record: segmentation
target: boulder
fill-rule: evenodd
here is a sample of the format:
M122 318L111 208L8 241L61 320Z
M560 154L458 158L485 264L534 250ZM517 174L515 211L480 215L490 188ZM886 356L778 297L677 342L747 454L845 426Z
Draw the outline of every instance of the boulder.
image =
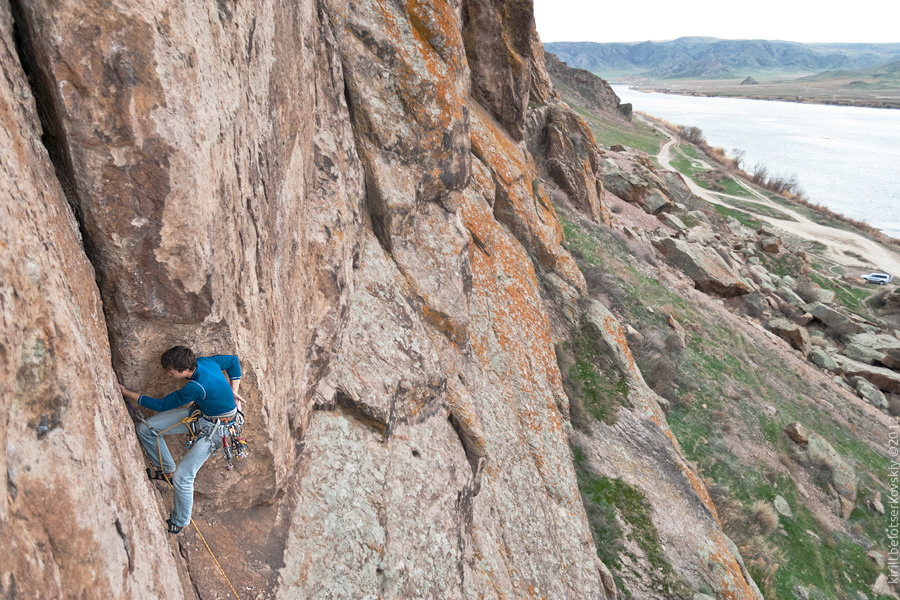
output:
M700 222L707 224L711 224L711 223L708 217L703 211L697 210L693 210L686 213L690 216Z
M776 253L780 250L781 244L781 240L776 237L763 237L760 241L760 248L764 251L770 253Z
M609 192L628 202L638 205L649 214L656 214L671 210L674 205L669 197L662 191L665 187L658 177L647 168L633 163L631 171L623 169L613 162L608 160L598 162L598 169L603 187Z
M773 281L769 272L760 264L747 265L747 271L750 277L756 284L760 286L762 291L766 293L774 293L777 286Z
M838 330L843 333L856 334L866 331L861 325L852 320L844 314L820 302L814 302L800 307L805 311L830 328Z
M882 352L869 346L864 346L853 343L848 343L841 352L841 354L851 359L870 365L881 362L887 356Z
M660 221L673 228L677 232L683 232L687 230L686 225L676 216L670 213L663 213L658 216Z
M811 349L811 345L809 335L806 329L784 318L778 318L770 320L767 325L769 329L779 337L785 340L794 348L798 350L805 356L809 354Z
M693 279L697 288L707 293L711 293L726 297L740 296L750 292L750 288L724 261L718 254L697 245L670 238L655 240L653 245L669 260Z
M866 557L880 568L884 568L886 565L886 559L885 555L881 552L874 550L870 550L866 552Z
M850 377L850 382L857 392L858 395L877 408L886 410L888 407L888 403L883 393L867 380L859 376Z
M773 505L776 511L780 515L789 518L793 517L791 509L787 501L780 495L776 495L773 502Z
M739 222L738 220L729 216L725 218L726 224L732 234L745 240L751 240L755 241L759 238L755 231Z
M804 426L796 421L787 425L784 431L792 441L798 444L807 444L809 440L807 432Z
M856 361L837 354L834 358L839 367L843 368L844 374L848 377L860 376L871 383L883 392L894 393L900 393L900 374L887 368L870 365Z
M658 175L662 180L668 193L675 203L688 205L694 196L681 174L675 171L662 170L664 171L658 171Z
M638 202L647 213L656 215L672 209L673 205L667 196L661 191L653 188L642 201L643 202Z
M765 298L760 292L753 291L743 296L742 299L750 309L750 314L755 317L764 316L770 314L768 304L765 300Z
M789 304L793 306L799 307L806 303L804 300L792 290L787 284L777 287L776 294ZM784 280L781 281L785 284Z
M839 367L837 363L830 355L820 348L813 348L807 358L817 366L831 372L837 372L840 367Z
M848 340L848 346L853 345L854 351L872 358L874 362L878 362L890 368L900 368L900 341L892 335L881 333L875 334L866 332L850 336ZM868 361L855 358L845 353L846 355L862 362Z
M836 297L836 291L828 289L817 286L817 291L819 302L826 304L834 304Z
M896 597L892 589L888 582L888 577L883 573L879 574L872 586L872 591L875 596L887 596Z
M858 481L854 470L831 445L828 441L818 434L810 433L808 437L809 442L805 446L795 447L794 451L799 461L804 464L818 476L824 477L827 482L836 495L838 502L838 514L844 519L848 519L854 507L858 489Z
M752 77L749 76L743 80L740 85L759 85L759 82Z

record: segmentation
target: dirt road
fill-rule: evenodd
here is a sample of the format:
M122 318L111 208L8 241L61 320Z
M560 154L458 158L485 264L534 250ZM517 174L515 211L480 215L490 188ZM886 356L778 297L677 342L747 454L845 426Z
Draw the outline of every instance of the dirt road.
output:
M900 254L873 240L853 231L826 226L813 221L801 213L774 202L739 180L735 180L751 193L755 199L739 198L725 194L714 194L696 184L689 176L684 178L692 193L711 203L728 206L721 197L730 197L745 202L752 202L790 215L795 221L774 218L760 214L754 214L755 218L765 221L793 236L824 244L827 249L817 254L826 260L843 267L849 272L865 270L881 270L894 274L900 274ZM673 148L677 140L670 134L663 130L669 138L660 151L658 157L659 163L666 169L676 171L671 164ZM864 261L857 257L864 257Z

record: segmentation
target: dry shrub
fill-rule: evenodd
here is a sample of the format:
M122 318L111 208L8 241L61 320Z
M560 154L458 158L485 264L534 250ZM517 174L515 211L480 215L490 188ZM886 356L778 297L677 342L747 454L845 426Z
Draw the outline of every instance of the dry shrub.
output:
M779 522L778 514L769 502L758 501L753 504L751 511L752 520L762 533L766 534L770 534L777 529Z
M827 482L831 480L837 466L835 459L832 455L813 447L809 452L807 457L810 465L814 472L814 476L817 481L823 482Z
M679 356L684 349L684 341L675 331L671 331L666 337L665 342L665 348L668 353L676 357Z
M784 301L778 301L778 310L788 319L792 320L798 317L802 314L802 311L798 308Z
M900 398L895 396L890 398L888 402L888 412L890 416L896 417L900 416Z
M654 249L638 239L630 238L621 231L609 228L605 228L611 235L615 239L624 245L628 253L634 257L653 266L658 266L658 262Z
M570 420L574 428L578 430L586 433L590 431L590 427L593 421L592 417L589 412L585 409L580 393L569 395Z
M632 351L641 367L642 374L650 387L657 393L669 400L673 400L672 396L676 372L676 368L666 347L666 338L658 331L642 332L643 338L640 342L633 345Z
M824 299L825 293L821 288L809 279L802 279L797 286L796 292L806 303L820 302Z
M560 205L564 206L568 208L572 208L569 197L566 191L558 187L552 190L551 195L552 202L556 205Z
M581 264L582 272L585 278L588 290L590 296L600 301L611 310L614 310L620 313L624 313L626 309L627 296L615 278L608 273L601 267L594 265L587 265Z
M734 431L734 427L732 423L728 418L728 414L726 411L719 409L715 409L711 414L712 419L718 424L720 431L726 434L730 434Z
M828 346L828 342L825 338L820 332L814 331L810 331L810 341L812 345L823 349Z

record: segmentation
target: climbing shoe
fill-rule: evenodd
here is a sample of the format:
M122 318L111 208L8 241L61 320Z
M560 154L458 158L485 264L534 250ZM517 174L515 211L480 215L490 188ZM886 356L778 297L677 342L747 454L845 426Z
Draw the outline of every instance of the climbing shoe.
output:
M171 517L165 521L168 526L167 531L172 534L178 534L183 528L182 526L178 526L172 522Z
M173 481L173 477L174 473L166 473L160 469L152 470L148 467L146 470L148 478L151 480L161 480L170 483Z

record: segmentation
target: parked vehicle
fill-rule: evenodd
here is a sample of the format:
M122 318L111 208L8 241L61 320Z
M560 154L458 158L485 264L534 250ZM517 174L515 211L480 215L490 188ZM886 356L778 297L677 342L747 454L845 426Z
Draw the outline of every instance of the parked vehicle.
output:
M865 275L860 276L867 282L870 283L875 283L880 285L884 285L891 282L892 278L890 274L879 272L875 272Z

